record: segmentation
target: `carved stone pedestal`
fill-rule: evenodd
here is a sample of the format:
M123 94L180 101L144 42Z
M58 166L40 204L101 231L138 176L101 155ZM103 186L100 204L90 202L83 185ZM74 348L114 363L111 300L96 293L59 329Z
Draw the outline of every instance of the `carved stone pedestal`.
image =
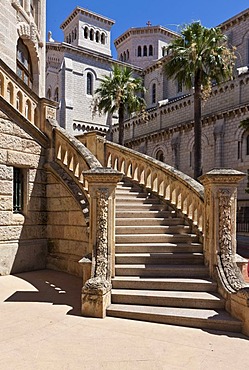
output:
M82 312L83 316L87 316L104 318L106 314L106 308L111 304L111 277L114 276L115 238L115 191L117 184L122 179L122 174L114 170L106 168L97 168L83 173L84 177L88 184L88 188L90 197L90 223L89 248L92 252L91 278L86 281L82 289Z
M107 281L97 277L98 278L93 278L88 280L82 289L82 315L88 317L105 318L106 314L106 308L110 305L111 301L111 284Z

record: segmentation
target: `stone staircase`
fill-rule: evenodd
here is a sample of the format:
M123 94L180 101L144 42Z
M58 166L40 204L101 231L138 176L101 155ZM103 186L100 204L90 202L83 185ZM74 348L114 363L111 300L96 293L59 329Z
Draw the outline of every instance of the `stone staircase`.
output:
M224 301L217 293L216 283L210 280L208 270L204 263L202 246L197 235L193 233L190 225L174 211L172 207L163 203L156 197L126 180L118 185L116 196L116 253L115 276L112 280L112 302L107 311L107 315L116 317L141 320L162 323L236 332L241 332L241 322L231 317L224 309Z

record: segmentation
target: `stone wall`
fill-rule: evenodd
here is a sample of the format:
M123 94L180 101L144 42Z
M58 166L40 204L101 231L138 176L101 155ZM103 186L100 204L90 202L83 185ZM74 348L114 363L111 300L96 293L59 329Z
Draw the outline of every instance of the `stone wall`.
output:
M48 240L48 252L47 267L53 269L64 271L77 276L82 276L82 266L78 262L81 258L89 253L88 248L89 238L87 225L85 217L80 207L69 190L61 181L58 177L51 173L48 173L47 180L47 202L48 218L47 222Z
M45 150L31 137L29 133L0 113L0 222L0 275L4 275L18 272L45 268L46 264L47 245L46 232L46 175L43 170L43 166L45 159ZM13 167L21 168L24 176L24 200L22 213L13 213Z

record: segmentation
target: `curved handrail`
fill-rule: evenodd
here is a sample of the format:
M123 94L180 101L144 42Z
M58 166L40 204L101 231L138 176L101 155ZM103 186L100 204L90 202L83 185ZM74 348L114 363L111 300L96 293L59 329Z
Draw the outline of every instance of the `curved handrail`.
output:
M191 219L201 232L203 231L204 213L204 189L202 185L187 175L167 164L163 163L144 154L139 153L133 150L105 140L105 145L107 165L121 172L126 176L144 186L149 190L158 195L165 200L169 201L179 210L190 219Z
M55 149L54 157L55 161L66 170L66 171L83 190L85 192L88 194L88 184L84 177L83 172L91 169L98 168L102 167L101 163L97 160L95 156L78 140L73 136L67 133L64 129L57 125L53 125L54 151Z

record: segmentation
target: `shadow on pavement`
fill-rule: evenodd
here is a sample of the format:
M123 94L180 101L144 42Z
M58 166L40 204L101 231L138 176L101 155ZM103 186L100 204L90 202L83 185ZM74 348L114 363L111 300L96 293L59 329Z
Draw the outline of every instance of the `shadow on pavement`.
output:
M81 297L82 279L62 272L50 270L40 270L38 271L26 272L13 275L30 283L37 291L18 291L4 301L6 302L42 302L51 303L55 305L66 305L71 307L67 314L72 315L81 316Z

